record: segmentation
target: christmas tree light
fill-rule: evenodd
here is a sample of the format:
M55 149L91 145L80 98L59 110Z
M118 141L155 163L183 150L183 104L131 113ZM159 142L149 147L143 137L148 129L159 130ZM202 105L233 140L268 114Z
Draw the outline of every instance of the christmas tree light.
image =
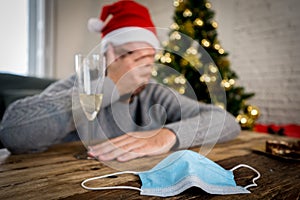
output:
M174 0L173 4L175 8L174 17L173 15L174 22L170 25L169 41L164 42L165 51L156 57L157 62L166 65L178 71L181 75L175 75L164 73L165 77L160 79L162 82L175 89L181 94L186 94L186 83L189 82L196 94L198 100L202 102L209 103L213 102L218 106L227 110L235 116L243 129L249 129L253 128L255 122L258 118L260 114L259 109L252 105L247 105L246 100L255 95L252 93L246 93L244 88L235 84L238 77L235 72L230 69L230 62L227 58L228 54L221 45L217 37L217 32L218 24L214 19L214 12L211 3L206 0ZM190 37L203 47L210 56L214 63L206 63L202 62L202 56L199 50L193 44L186 41L181 35L184 34ZM224 88L226 95L226 105L218 98L218 88ZM159 73L157 68L154 73L158 79ZM215 95L213 96L209 94L209 91L214 91ZM220 78L218 78L217 73L220 73ZM183 52L182 55L177 52Z

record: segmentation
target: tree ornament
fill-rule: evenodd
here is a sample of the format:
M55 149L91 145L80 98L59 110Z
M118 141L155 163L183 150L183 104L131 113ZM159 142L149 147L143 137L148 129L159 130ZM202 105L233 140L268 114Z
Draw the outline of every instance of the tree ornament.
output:
M260 112L258 108L256 106L250 105L246 108L248 114L251 118L255 120L258 119L259 115L260 117Z
M251 121L248 116L249 115L243 114L239 114L236 118L237 122L241 125L242 128L245 128L249 127L249 122L251 125Z
M216 63L218 67L222 70L226 69L230 64L230 62L227 58L223 57L224 58L220 58L216 61L218 62Z
M181 59L180 62L180 67L181 65L184 69L187 65L188 67L189 62L185 59Z
M193 38L195 34L195 30L193 26L193 23L189 20L187 20L183 25L184 29L184 33L189 36Z

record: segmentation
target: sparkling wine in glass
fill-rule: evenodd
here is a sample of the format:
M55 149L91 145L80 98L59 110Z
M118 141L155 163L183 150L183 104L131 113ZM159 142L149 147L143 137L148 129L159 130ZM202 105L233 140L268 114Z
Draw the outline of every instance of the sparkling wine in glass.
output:
M77 78L77 82L79 99L81 107L89 123L87 133L88 135L84 137L86 141L86 145L91 145L97 134L94 127L97 115L100 110L101 105L103 96L103 86L105 65L104 58L99 54L93 54L86 56L80 54L76 54L75 57L75 63Z

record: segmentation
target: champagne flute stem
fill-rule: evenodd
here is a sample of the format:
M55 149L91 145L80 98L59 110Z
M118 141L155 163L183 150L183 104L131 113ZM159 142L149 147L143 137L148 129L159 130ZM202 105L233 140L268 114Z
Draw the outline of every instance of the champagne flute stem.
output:
M89 130L88 135L89 135L87 143L88 143L88 146L92 146L92 142L94 137L94 120L88 120L89 125L89 129L88 132Z

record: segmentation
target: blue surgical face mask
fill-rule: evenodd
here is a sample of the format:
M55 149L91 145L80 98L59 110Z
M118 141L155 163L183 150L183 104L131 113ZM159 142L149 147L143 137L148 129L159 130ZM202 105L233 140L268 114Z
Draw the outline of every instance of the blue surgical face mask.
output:
M173 196L179 194L187 189L191 187L198 187L210 194L227 194L250 193L246 188L257 186L255 182L260 176L259 172L253 168L247 165L241 164L235 167L230 170L226 170L219 165L205 157L192 151L186 150L178 151L171 154L159 163L153 168L151 170L142 172L126 171L87 179L81 183L83 188L91 190L116 189L130 189L139 190L141 195L159 196L162 197ZM100 187L95 188L87 187L85 183L92 180L104 178L116 175L123 174L126 173L131 173L139 176L141 180L142 184L141 188L126 186ZM253 179L253 184L243 187L237 186L234 178L233 171L240 167L246 167L251 169L259 175Z

